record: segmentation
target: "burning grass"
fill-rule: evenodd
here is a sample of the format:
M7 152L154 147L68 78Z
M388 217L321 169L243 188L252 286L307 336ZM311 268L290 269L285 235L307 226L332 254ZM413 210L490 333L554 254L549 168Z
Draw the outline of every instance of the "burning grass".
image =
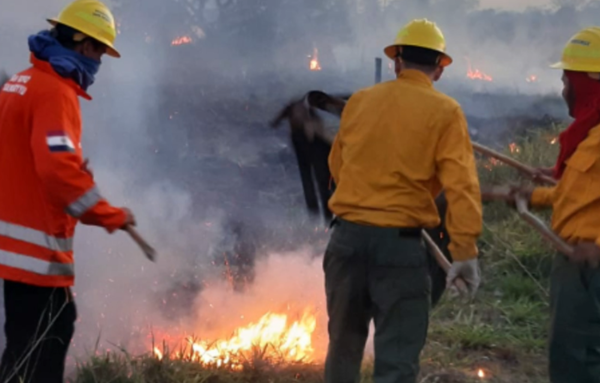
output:
M467 305L445 297L432 313L428 342L423 353L420 383L496 382L500 383L527 382L531 383L546 382L546 339L549 320L548 295L548 278L553 250L512 211L499 203L488 203L485 208L485 227L480 242L483 283L476 301ZM75 383L133 382L137 383L248 382L298 382L315 383L323 381L322 356L313 356L313 351L324 351L324 344L313 339L315 335L325 324L313 316L309 310L294 317L284 317L276 310L271 314L255 315L256 320L240 323L229 337L187 339L179 349L160 342L150 346L146 355L133 356L125 351L97 355L80 363L71 381ZM554 142L559 126L542 132L531 132L503 148L504 152L534 166L551 166L558 149ZM513 169L481 159L479 163L482 183L501 183L519 178ZM371 383L372 363L368 352L363 371L363 383ZM273 287L267 284L256 292L257 296L274 293ZM302 278L312 277L312 269L298 270ZM265 280L278 277L258 272ZM319 280L310 282L320 291ZM237 306L239 301L231 301L230 306ZM212 298L223 301L220 295ZM298 282L287 280L291 285Z
M263 360L267 361L271 364L296 363L308 363L312 361L314 351L312 341L312 336L316 326L316 316L308 308L299 320L291 322L286 314L266 313L259 321L237 329L231 337L213 341L202 339L187 338L184 348L173 355L177 358L198 363L203 366L210 367L224 368L234 370L243 370L245 364L255 359L257 355ZM156 358L162 360L168 350L166 346L161 348L154 346L153 351Z

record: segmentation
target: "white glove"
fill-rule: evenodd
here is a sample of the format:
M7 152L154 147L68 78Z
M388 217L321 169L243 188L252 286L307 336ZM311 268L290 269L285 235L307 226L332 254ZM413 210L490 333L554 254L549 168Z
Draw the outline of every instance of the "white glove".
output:
M454 282L457 278L461 278L467 285L470 295L474 296L480 284L480 277L478 263L478 259L473 259L466 261L459 261L453 262L451 267L447 275L447 287L448 289L452 288Z

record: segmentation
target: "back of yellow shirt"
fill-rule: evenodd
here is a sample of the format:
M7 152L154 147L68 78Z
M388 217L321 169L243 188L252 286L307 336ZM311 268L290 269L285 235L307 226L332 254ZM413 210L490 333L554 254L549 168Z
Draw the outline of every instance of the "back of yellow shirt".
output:
M420 71L404 70L396 80L376 85L358 92L350 98L343 112L339 131L334 142L329 159L330 170L336 183L336 190L329 203L330 209L338 216L346 220L362 224L386 227L436 227L440 220L434 201L435 196L444 188L448 202L447 228L451 238L450 250L455 260L466 260L477 256L476 240L481 231L482 221L481 197L474 159L466 122L459 104L451 98L435 90L429 78Z
M600 125L590 131L587 138L581 142L574 153L566 162L566 167L562 177L556 187L548 188L541 187L534 190L531 201L532 205L553 207L552 228L560 237L573 244L583 241L596 242L600 247Z

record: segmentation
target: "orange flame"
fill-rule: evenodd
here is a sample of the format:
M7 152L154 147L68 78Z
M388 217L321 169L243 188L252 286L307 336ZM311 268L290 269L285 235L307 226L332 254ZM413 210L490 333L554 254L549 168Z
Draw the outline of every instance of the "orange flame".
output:
M494 167L501 165L501 162L495 158L489 158L487 163L486 163L483 165L487 170L492 171Z
M320 62L319 64L318 57L318 49L315 47L313 50L313 55L308 57L311 57L309 68L312 71L320 71L321 69Z
M479 369L477 373L478 377L482 379L486 377L485 374L484 370L483 369Z
M493 78L485 73L480 71L479 69L474 69L473 71L469 58L466 58L468 64L467 77L470 79L475 80L479 80L491 82L493 81Z
M531 75L526 78L526 82L530 83L535 82L536 82L538 81L538 77L535 75Z
M177 46L179 45L188 44L192 42L192 38L188 36L180 36L182 37L175 38L171 43L172 46Z
M316 317L311 310L307 309L299 320L289 324L287 314L268 313L261 317L259 321L237 329L230 338L211 341L187 339L190 348L185 358L199 363L205 366L229 368L235 370L241 369L245 361L251 360L254 351L260 351L263 358L287 362L311 362L314 352L312 341L312 335L316 327ZM162 354L156 347L153 352L158 359L162 359Z
M155 356L158 360L162 360L163 358L163 353L156 347L155 346L153 351Z

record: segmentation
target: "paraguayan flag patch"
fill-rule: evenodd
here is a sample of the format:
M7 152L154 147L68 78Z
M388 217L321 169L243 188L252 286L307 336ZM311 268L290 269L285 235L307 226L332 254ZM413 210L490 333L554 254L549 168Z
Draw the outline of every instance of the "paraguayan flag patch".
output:
M72 141L67 134L63 131L52 131L47 133L47 142L50 152L75 152L75 147Z

